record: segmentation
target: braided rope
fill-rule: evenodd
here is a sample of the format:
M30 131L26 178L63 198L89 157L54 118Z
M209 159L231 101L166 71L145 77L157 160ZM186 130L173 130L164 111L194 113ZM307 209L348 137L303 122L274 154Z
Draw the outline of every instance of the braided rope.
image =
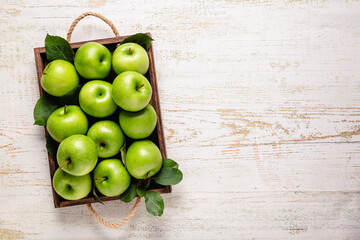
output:
M110 26L116 37L118 37L120 36L118 31L115 25L108 19L102 15L97 13L91 12L86 12L82 14L74 20L69 29L67 35L67 41L70 42L71 40L71 36L73 31L75 27L79 21L87 16L94 16L102 20Z
M135 204L128 215L121 221L113 224L108 222L98 215L91 205L92 204L87 204L87 207L91 214L101 223L107 227L112 228L118 228L120 227L130 220L133 215L134 215L138 208L141 200L141 197L137 197Z

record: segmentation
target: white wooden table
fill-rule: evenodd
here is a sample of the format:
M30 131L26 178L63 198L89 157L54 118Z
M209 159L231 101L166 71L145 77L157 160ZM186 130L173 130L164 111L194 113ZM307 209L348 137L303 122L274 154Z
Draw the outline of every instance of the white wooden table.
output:
M360 239L360 3L356 1L224 1L220 0L202 1L148 1L82 0L51 1L47 0L27 1L3 1L0 7L0 102L0 239L282 239ZM70 24L79 14L90 10L103 14L114 22L122 35L150 31L155 40L153 44L168 155L179 162L184 174L183 182L173 188L173 192L164 196L166 208L163 217L153 217L147 213L143 203L131 221L118 230L107 229L94 220L84 206L54 209L43 128L33 125L32 110L39 96L33 51L34 47L43 46L46 33L65 36ZM73 41L113 37L110 28L98 19L89 17L79 23L73 34ZM104 205L94 204L94 208L107 219L114 222L125 216L132 206L115 201Z

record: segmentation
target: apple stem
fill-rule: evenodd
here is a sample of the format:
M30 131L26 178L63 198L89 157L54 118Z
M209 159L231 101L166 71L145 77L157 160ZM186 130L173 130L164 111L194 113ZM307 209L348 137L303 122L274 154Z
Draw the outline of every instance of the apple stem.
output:
M96 178L93 180L98 180L102 181L108 179L106 178Z
M64 108L64 114L66 114L66 109L67 105L65 105Z
M129 55L132 55L132 50L133 49L129 48Z
M144 180L148 180L147 179L149 172L148 172L145 177Z
M71 161L69 160L67 161L63 164L64 165L59 166L59 170L60 169L66 165Z
M143 83L140 87L136 88L136 90L138 90L144 86L144 85Z

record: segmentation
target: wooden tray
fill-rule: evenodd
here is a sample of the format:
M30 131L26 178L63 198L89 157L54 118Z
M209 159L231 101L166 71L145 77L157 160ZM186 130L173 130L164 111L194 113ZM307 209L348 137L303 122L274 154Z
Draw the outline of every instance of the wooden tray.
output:
M160 149L163 159L167 158L164 134L163 129L160 106L157 85L152 47L151 43L148 51L149 61L149 69L145 76L149 81L152 87L153 93L150 103L154 108L157 114L157 124L156 128L150 137L147 138L155 143ZM40 84L40 80L44 69L48 63L45 52L45 47L38 48L34 48L35 59L38 78L38 83L40 95L41 96L45 93ZM59 196L52 187L53 196L55 208L77 205L92 203L97 202L93 199L91 192L88 197L78 200L66 200ZM116 45L128 36L119 37L79 42L70 44L75 53L79 47L88 42L96 42L104 45L113 53L116 48ZM171 186L155 185L150 185L150 189L151 189L160 193L171 193ZM48 153L51 181L52 183L53 176L58 166L57 162ZM103 202L120 199L120 196L110 197L98 195ZM116 76L115 72L112 71L106 79L106 80L112 83ZM132 140L128 138L126 138L127 147L131 144ZM48 136L48 133L45 126L45 135ZM148 32L147 35L152 36Z

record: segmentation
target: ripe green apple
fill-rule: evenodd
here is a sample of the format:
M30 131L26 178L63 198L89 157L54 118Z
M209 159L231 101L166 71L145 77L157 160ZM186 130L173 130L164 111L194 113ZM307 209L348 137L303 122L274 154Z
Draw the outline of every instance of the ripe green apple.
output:
M58 195L67 200L77 200L86 197L90 192L92 188L92 183L90 174L88 174L81 176L74 176L67 173L60 169L57 169L54 175L53 180L53 184L54 188Z
M121 130L119 125L113 121L107 120L99 121L92 125L89 130L87 134L92 140L96 143L98 152L98 156L102 158L108 158L113 156L119 153L121 147L123 146L125 139L123 132Z
M128 188L130 184L131 178L129 174L126 170L122 163L119 159L107 159L100 162L97 166L94 171L94 180L96 188L105 196L117 196L121 194Z
M121 128L128 137L135 139L142 139L147 137L151 135L155 128L157 123L157 115L155 110L149 103L145 108L137 112L130 112L122 110L119 115L119 121Z
M72 175L77 176L82 176L89 173L95 168L98 158L98 154L96 145L94 141L90 137L83 135L72 135L61 142L58 148L57 155L57 161L62 170Z
M161 169L162 165L162 158L161 153L159 149L152 141L148 140L135 141L135 142L131 144L127 151L126 156L126 161L125 159L127 169L130 174L134 177L138 179L142 179L150 177L154 175Z
M86 83L81 89L79 95L79 103L84 112L92 116L99 118L106 117L111 115L117 110L117 106L113 100L111 95L112 85L106 81L98 80L94 80Z
M74 105L68 105L70 106L65 106L58 109L53 112L49 117L47 121L47 129L51 137L58 142L62 141L66 138L72 135L79 134L86 134L88 127L88 121L86 116L83 112L78 106Z
M127 71L134 71L138 72L143 75L146 73L149 67L149 59L148 55L146 51L143 47L138 44L134 43L125 43L116 48L113 54L112 63L114 71L118 74Z
M79 83L79 77L76 71L74 66L70 63L64 60L54 60L47 65L44 70L40 82L43 89L48 93L53 96L60 97L71 92Z
M135 112L140 110L146 107L150 100L152 95L152 89L150 84L148 80L144 76L139 73L131 71L126 71L128 72L124 72L117 76L113 82L112 89L112 97L116 104L122 108L127 111Z
M102 79L106 78L109 74L111 70L111 53L106 47L101 44L94 42L90 42L81 46L76 52L74 60L75 67L78 73L83 77L87 79Z

